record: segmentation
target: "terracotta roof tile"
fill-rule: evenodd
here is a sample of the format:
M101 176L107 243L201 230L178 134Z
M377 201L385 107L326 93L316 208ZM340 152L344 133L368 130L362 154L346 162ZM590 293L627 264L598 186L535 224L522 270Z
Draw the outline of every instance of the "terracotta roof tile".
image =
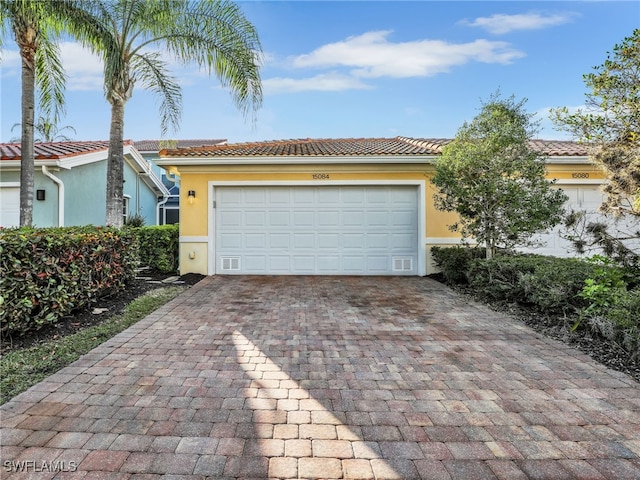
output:
M335 139L300 139L242 143L183 149L167 149L161 151L161 156L166 157L176 156L181 157L250 156L362 156L373 155L377 156L392 155L427 155L436 152L418 143L410 142L400 136L395 138L357 138Z
M400 136L393 138L300 139L282 140L229 144L186 148L164 149L159 152L162 157L189 157L196 158L219 157L250 157L303 156L365 156L438 155L442 153L442 148L453 140L441 138L412 138ZM588 154L586 146L575 142L567 141L556 141L532 140L531 144L533 148L548 156L584 156Z
M109 145L109 141L73 141L69 142L35 143L34 148L36 160L44 160L59 159L86 154L103 150L107 150ZM10 144L0 144L0 160L19 160L21 157L21 143L12 143ZM132 145L132 141L125 141L125 145Z
M162 149L162 145L168 144L169 145L175 143L175 148L181 148L198 147L218 145L226 143L227 139L194 139L172 140L159 140L146 140L134 141L134 146L139 152L158 151Z

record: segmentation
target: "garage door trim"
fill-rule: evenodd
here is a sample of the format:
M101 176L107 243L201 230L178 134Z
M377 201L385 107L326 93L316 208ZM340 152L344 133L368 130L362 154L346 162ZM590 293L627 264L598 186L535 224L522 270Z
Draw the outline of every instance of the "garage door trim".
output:
M209 198L207 211L208 231L208 275L215 275L217 268L216 262L215 227L215 187L247 187L251 186L268 187L290 187L303 186L310 187L333 186L412 186L417 187L418 193L417 207L418 213L417 223L418 227L418 243L417 247L418 257L418 276L426 276L426 253L425 246L426 242L425 227L426 181L416 180L345 180L333 181L320 180L316 181L208 181Z

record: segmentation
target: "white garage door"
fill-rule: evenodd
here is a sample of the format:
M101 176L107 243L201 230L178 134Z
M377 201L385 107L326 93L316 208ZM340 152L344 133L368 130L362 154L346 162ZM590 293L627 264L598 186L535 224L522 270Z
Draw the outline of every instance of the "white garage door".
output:
M216 272L223 274L414 275L418 273L417 267L418 229L417 188L401 186L297 186L293 187L215 187L215 250Z
M599 213L599 208L603 200L603 195L599 185L590 185L588 186L561 186L562 189L569 198L565 205L566 210L572 209L579 212L586 212L588 221L596 221L614 224L613 220L604 216ZM545 234L535 236L534 239L541 242L540 246L533 248L522 249L525 251L545 255L551 255L563 257L572 256L576 256L576 253L572 246L571 242L561 237L560 232L563 226L558 226L550 232ZM624 229L633 229L632 223L638 228L636 219L631 219L627 222L622 219L618 225ZM592 251L590 254L597 253Z
M8 227L19 226L20 213L19 212L20 203L19 196L19 187L0 187L0 227Z

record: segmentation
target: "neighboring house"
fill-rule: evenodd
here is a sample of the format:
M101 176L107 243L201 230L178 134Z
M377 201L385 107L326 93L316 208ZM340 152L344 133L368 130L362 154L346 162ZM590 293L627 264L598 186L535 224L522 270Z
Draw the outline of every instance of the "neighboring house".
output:
M108 141L71 141L73 142L35 143L34 199L33 206L33 225L40 227L88 225L104 225L106 209L106 184ZM124 143L125 160L123 194L123 215L125 220L133 215L143 216L146 225L158 224L158 204L167 199L170 193L148 163L134 147L131 141ZM19 222L19 201L21 144L0 144L0 227L18 226Z
M430 181L434 173L433 161L450 140L397 137L377 139L309 139L220 145L212 147L161 150L158 164L172 174L180 176L182 206L180 229L181 273L224 274L343 274L366 275L425 275L435 271L429 255L431 246L460 244L460 237L447 228L456 219L452 214L436 210L433 203L434 187ZM599 188L604 176L589 160L585 148L573 142L534 140L532 145L547 157L548 173L567 194L573 207L595 210L602 199ZM569 254L566 246L554 235L548 235L549 244L541 253Z
M179 148L202 147L226 144L227 139L189 139L185 140L146 140L134 141L134 146L143 157L150 162L155 173L161 178L163 183L169 190L169 198L159 206L159 224L172 224L179 223L179 215L180 203L179 205L180 191L179 178L172 175L167 175L166 171L155 164L158 159L158 152L164 148Z

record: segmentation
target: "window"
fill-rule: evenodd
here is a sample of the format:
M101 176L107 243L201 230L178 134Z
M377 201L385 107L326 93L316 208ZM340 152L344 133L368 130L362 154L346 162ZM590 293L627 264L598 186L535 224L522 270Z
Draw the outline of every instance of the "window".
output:
M123 197L123 223L127 224L126 223L129 217L130 202L131 198L130 196L126 195L124 196Z

